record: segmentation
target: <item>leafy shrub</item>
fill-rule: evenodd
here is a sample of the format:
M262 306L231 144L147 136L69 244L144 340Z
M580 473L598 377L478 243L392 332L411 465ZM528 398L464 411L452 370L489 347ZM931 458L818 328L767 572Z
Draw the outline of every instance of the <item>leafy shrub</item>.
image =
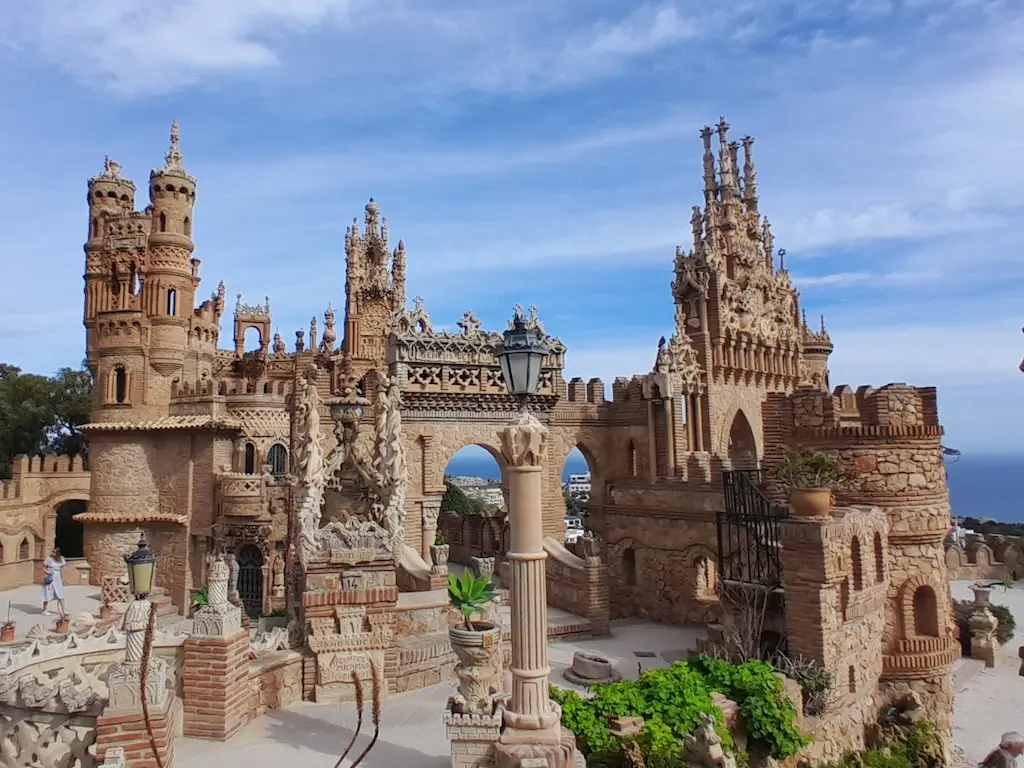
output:
M1011 611L1007 606L999 604L990 604L989 609L998 622L995 632L996 638L1000 644L1006 645L1014 636L1016 625L1015 619Z
M690 661L690 665L702 675L710 688L723 694L738 704L741 722L750 740L752 748L776 759L786 759L811 742L793 725L798 711L785 695L783 684L769 663L755 660L739 665L702 655Z
M467 569L460 578L454 574L448 574L448 593L450 604L461 612L464 618L465 628L470 631L474 631L472 616L482 614L487 604L496 598L496 594L489 579L475 576Z
M799 684L801 688L804 711L808 716L816 716L824 713L829 705L834 689L834 681L831 674L816 663L799 660L791 660L783 656L777 665L784 674Z
M802 453L790 453L775 467L773 473L778 480L791 488L806 489L831 488L836 489L844 487L851 478L830 455L819 452L804 452Z
M619 766L619 741L608 729L607 722L610 717L640 716L645 720L644 731L638 740L650 766L658 765L666 768L682 764L679 757L680 742L696 730L704 713L712 714L724 748L730 748L733 743L721 712L712 702L711 692L719 692L736 701L742 723L753 749L779 759L789 757L810 742L794 728L795 709L785 696L781 682L770 665L755 661L739 665L702 656L688 662L677 662L667 669L646 670L638 680L593 686L593 698L587 700L574 692L551 688L551 698L562 706L562 723L575 734L580 748L587 757L587 766Z
M849 753L839 760L820 768L934 768L941 763L939 744L933 728L927 720L922 719L903 731L901 738L889 740L885 743L861 751Z

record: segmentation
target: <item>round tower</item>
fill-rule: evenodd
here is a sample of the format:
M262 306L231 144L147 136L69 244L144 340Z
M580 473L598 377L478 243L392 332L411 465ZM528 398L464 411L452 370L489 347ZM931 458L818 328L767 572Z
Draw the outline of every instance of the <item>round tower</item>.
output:
M802 383L811 385L825 392L830 392L828 360L834 348L829 334L826 329L823 315L821 318L820 331L811 331L807 323L806 314L804 314L802 327L803 347L803 360L806 372L802 371Z
M197 272L198 263L193 260L192 220L196 186L196 180L186 172L179 146L179 127L176 121L171 125L170 146L165 156L165 166L151 171L149 184L150 204L149 208L150 224L146 270L142 291L142 306L152 326L149 364L163 381L155 381L147 389L151 401L168 401L170 392L170 380L181 375L187 345L190 320L193 313L195 292L199 282Z
M112 228L112 223L129 218L134 210L135 186L132 181L121 176L121 165L107 156L103 172L88 181L87 201L89 209L89 216L87 240L84 247L86 257L85 282L84 320L87 336L86 345L87 359L94 372L95 329L97 314L113 308L117 291L114 277L118 270L117 265L106 257L106 244Z

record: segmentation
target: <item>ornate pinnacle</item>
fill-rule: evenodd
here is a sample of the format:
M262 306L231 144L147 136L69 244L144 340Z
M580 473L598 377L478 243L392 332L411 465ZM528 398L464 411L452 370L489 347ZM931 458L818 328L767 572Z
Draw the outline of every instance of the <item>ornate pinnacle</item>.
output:
M170 143L169 148L165 156L165 169L183 170L183 157L179 147L180 129L178 121L174 120L171 125L170 134Z

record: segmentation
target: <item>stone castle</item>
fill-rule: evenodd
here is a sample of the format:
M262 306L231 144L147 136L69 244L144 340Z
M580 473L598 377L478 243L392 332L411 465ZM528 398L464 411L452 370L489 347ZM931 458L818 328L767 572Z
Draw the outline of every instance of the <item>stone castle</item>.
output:
M391 245L387 223L373 199L347 232L344 313L340 330L331 306L289 345L273 332L270 302L252 305L236 297L229 350L218 343L227 300L223 281L208 298L197 300L201 279L192 237L197 181L185 169L175 122L164 164L150 173L147 207L136 211L136 188L111 158L88 184L85 296L86 354L95 383L87 470L64 459L20 459L0 498L4 586L25 582L55 539L93 585L117 579L142 530L161 557L158 580L179 610L206 580L212 552L234 555L239 597L250 617L284 612L298 620L320 667L304 673L303 695L326 698L353 666L340 650L365 648L322 639L346 635L340 605L367 604L357 622L383 663L391 692L437 682L451 668L441 564L431 550L439 531L450 542L453 562L495 557L500 579L509 526L500 518L464 519L440 515L446 464L465 445L480 445L506 466L497 434L517 412L493 353L502 332L486 330L470 310L458 322L459 332L435 331L422 298L406 299L406 244ZM579 618L551 632L608 632L610 618L641 617L678 625L722 620L721 583L783 590L786 606L771 630L791 655L820 662L838 681L844 707L818 724L825 757L863 744L865 727L883 704L915 692L938 727L948 734L952 715L951 665L961 652L954 635L945 543L951 525L935 390L904 385L830 389L829 359L834 347L823 323L810 327L760 204L751 137L730 141L726 121L702 130L703 205L692 207L692 245L676 250L673 268L674 328L653 347L651 371L611 382L563 379L566 346L553 338L531 411L551 430L543 481L549 603ZM329 411L342 392L365 403L390 401L400 413L401 509L393 558L346 580L337 573L347 561L333 550L316 564L301 558L298 460L323 422L324 450L345 439ZM855 477L825 520L790 519L778 513L786 492L761 474L791 448L812 448L834 454ZM598 536L570 552L562 543L561 467L574 447L586 456L593 476L589 526ZM375 498L360 472L342 466L321 489L323 526L372 517ZM439 594L434 615L402 597L415 593ZM313 428L300 424L299 402L313 403ZM245 336L255 328L260 348L246 352ZM376 415L367 409L360 422L371 433ZM532 307L527 322L544 329Z

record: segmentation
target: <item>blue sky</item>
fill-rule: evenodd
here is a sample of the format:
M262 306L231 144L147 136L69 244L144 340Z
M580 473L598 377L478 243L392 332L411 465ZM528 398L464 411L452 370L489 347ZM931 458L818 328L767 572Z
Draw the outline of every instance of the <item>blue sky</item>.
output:
M538 304L548 329L569 344L568 374L611 378L649 370L658 337L671 329L669 285L674 245L689 243L689 207L701 200L699 127L726 115L736 136L754 135L762 202L811 316L824 312L835 343L832 382L937 384L949 444L975 453L1018 452L1023 426L1021 360L1024 142L1024 5L1014 0L750 0L728 3L589 0L186 0L154 6L139 0L33 0L0 13L0 152L9 181L1 186L0 358L40 373L78 362L82 354L82 249L87 227L85 184L110 153L141 188L163 157L170 120L179 119L186 167L199 181L194 231L206 292L220 279L254 303L269 293L276 324L289 343L312 315L344 302L344 229L373 195L408 250L409 294L425 296L436 326L451 325L470 307L492 328L502 324L513 303Z

